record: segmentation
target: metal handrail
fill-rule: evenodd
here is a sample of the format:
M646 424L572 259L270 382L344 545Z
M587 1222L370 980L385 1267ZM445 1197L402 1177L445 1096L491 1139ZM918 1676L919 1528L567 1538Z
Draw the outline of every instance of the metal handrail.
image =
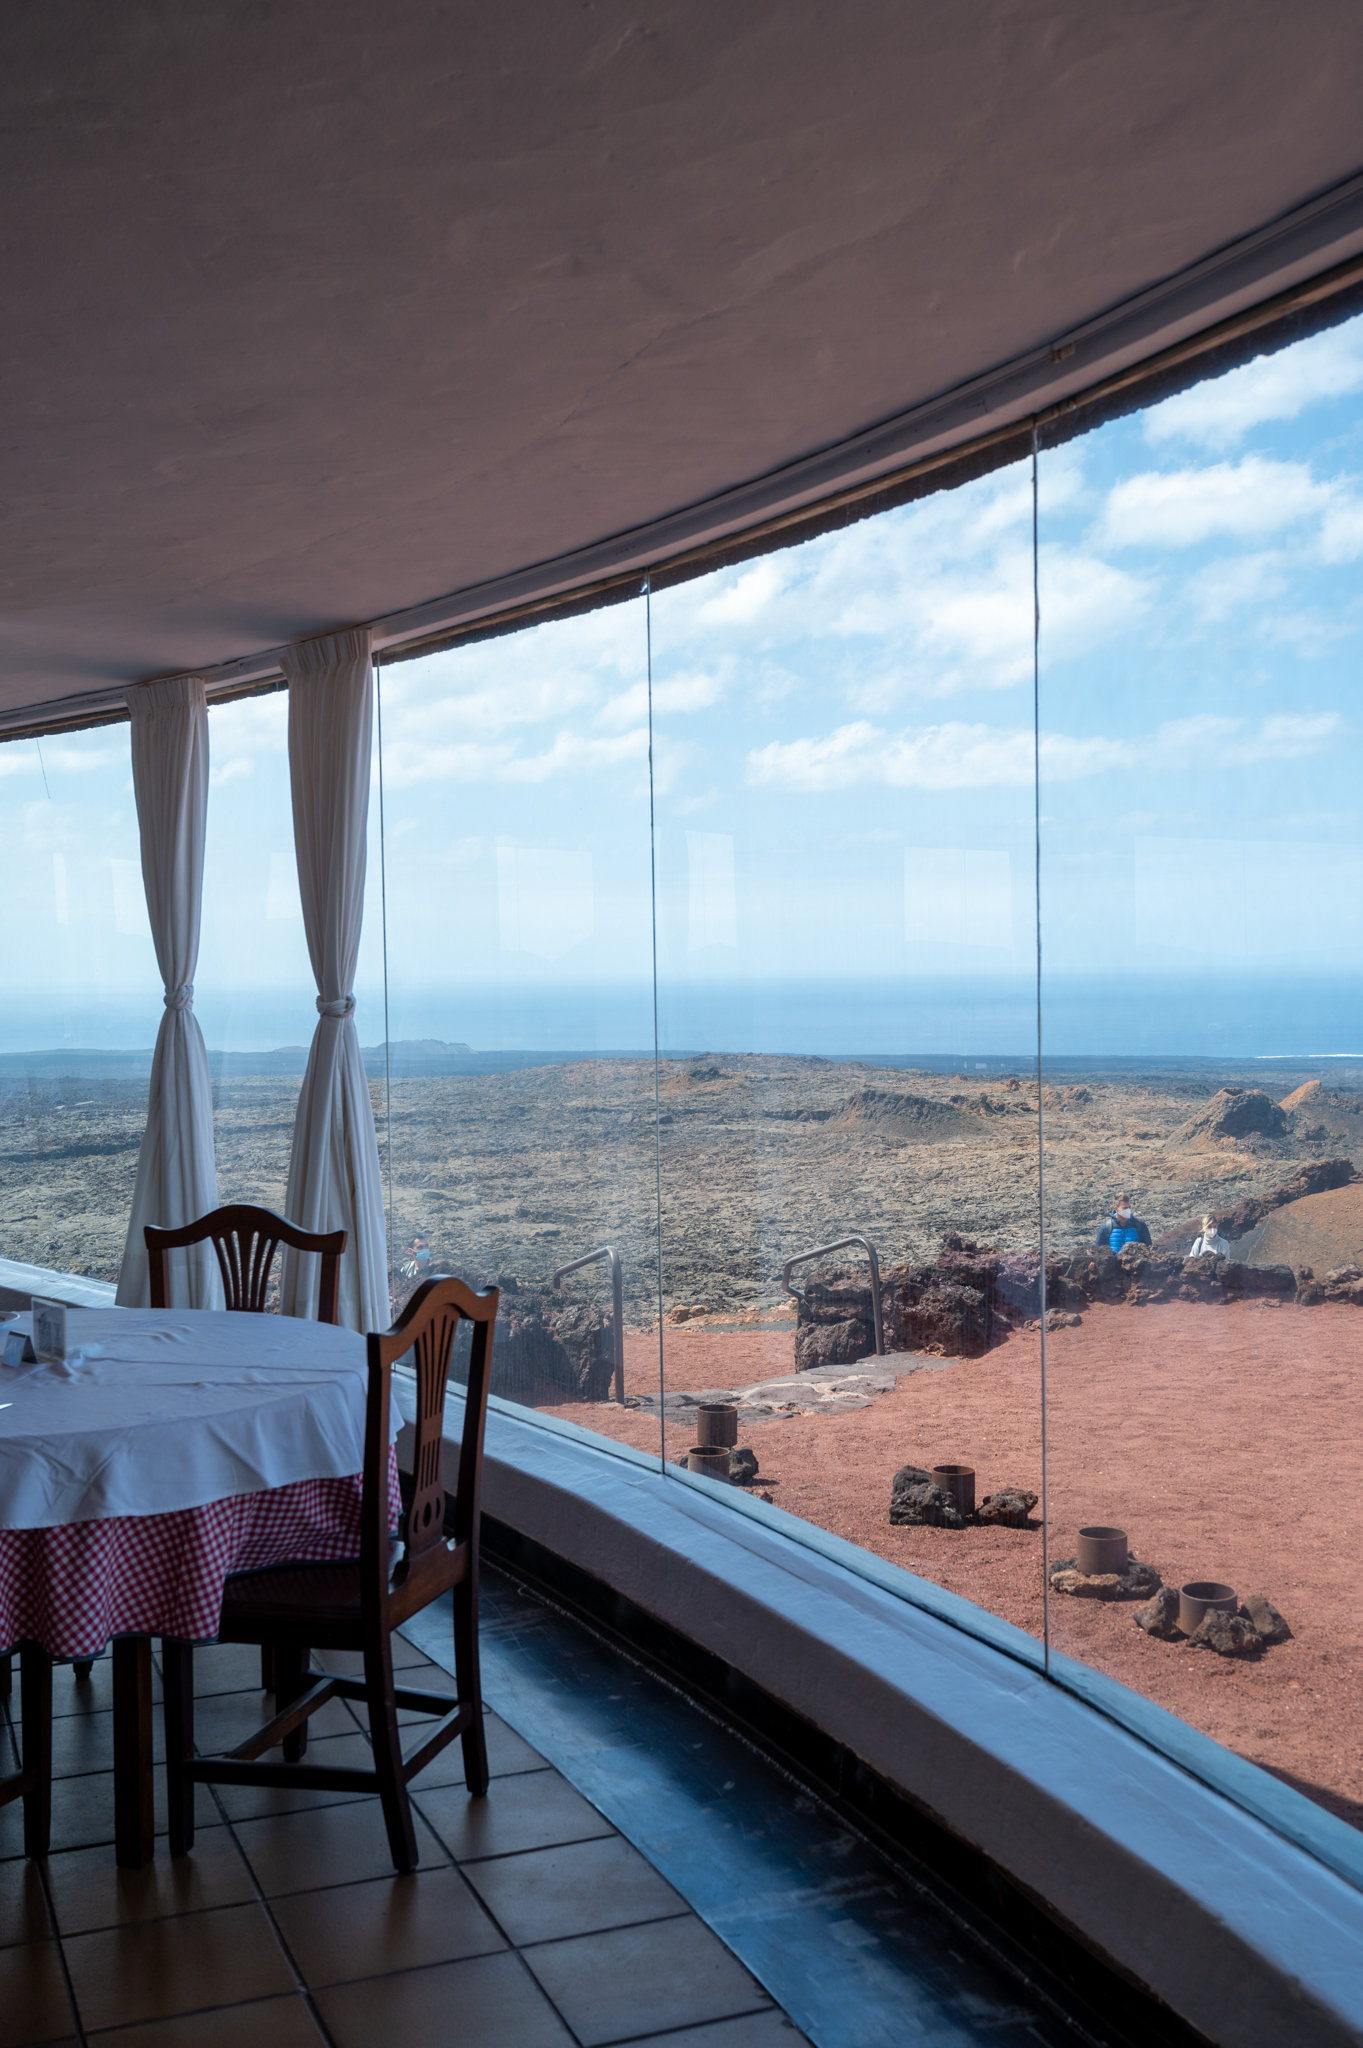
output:
M623 1297L622 1266L618 1254L612 1247L602 1246L557 1269L550 1280L551 1289L557 1291L563 1276L602 1259L609 1261L613 1294L613 1339L615 1398L622 1405L625 1398L624 1376Z
M806 1300L790 1283L790 1272L796 1265L821 1258L834 1252L853 1246L861 1246L866 1250L870 1264L872 1301L876 1355L885 1355L878 1259L874 1248L869 1239L862 1234L852 1234L836 1242L818 1247L794 1256L785 1263L782 1269L782 1284L785 1291L797 1300Z

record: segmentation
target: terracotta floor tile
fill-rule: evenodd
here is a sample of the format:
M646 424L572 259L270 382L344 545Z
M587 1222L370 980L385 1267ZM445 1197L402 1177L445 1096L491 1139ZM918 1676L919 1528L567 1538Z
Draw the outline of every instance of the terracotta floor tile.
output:
M0 1949L0 2048L34 2048L34 2044L66 2040L74 2034L75 2020L64 1982L55 1941Z
M496 1715L487 1714L484 1729L490 1773L494 1778L523 1772L548 1769L546 1760ZM426 1789L464 1783L462 1743L457 1737L413 1783L414 1789ZM409 1737L403 1740L411 1747Z
M214 1788L226 1814L233 1823L276 1814L305 1811L354 1801L371 1795L328 1790L314 1791L283 1788L225 1785ZM303 1762L366 1769L373 1764L367 1737L354 1727L348 1734L311 1740ZM272 1755L264 1761L279 1760Z
M323 2039L302 1997L296 1994L165 2019L87 2036L107 2048L322 2048Z
M445 1675L438 1666L413 1644L408 1642L399 1632L392 1637L392 1658L395 1669L402 1669L412 1674L407 1683L423 1683L416 1674L423 1667L436 1675L432 1682L437 1683L444 1681ZM314 1662L320 1668L340 1674L358 1676L362 1674L363 1660L358 1652L334 1651L320 1651L315 1654Z
M604 1838L468 1864L465 1874L513 1942L520 1944L552 1940L687 1912L686 1903L630 1844L617 1835Z
M113 1780L111 1771L53 1780L50 1853L114 1842ZM0 1810L0 1859L21 1856L23 1840L21 1802L13 1802ZM167 1826L164 1771L158 1765L154 1780L154 1822L157 1833L163 1837ZM196 1823L211 1827L221 1819L206 1788L196 1789ZM158 1853L166 1852L163 1840Z
M53 1670L53 1721L73 1715L112 1710L112 1658L106 1654L94 1662L89 1678L78 1682L72 1664L57 1664ZM159 1704L161 1697L159 1673L153 1670L153 1698ZM17 1671L15 1696L17 1700Z
M808 2037L783 2013L773 2008L767 2011L665 2034L648 2036L647 2048L810 2048Z
M772 2001L719 1939L695 1915L655 1922L645 1926L588 1935L525 1949L522 1957L586 2048L669 2028L678 2029L768 2007Z
M194 1851L188 1856L170 1858L163 1840L153 1862L140 1871L118 1869L109 1846L60 1853L49 1858L48 1872L60 1933L64 1937L104 1928L249 1902L255 1895L250 1874L226 1827L197 1829Z
M311 1989L501 1950L507 1945L458 1871L447 1865L340 1887L281 1897L272 1903L276 1919L296 1964Z
M394 2041L465 2044L465 2048L572 2048L572 2037L515 1954L506 1953L404 1973L317 1993L317 2005L337 2048L371 2048Z
M70 1937L63 1944L83 2025L90 2031L293 1991L294 1979L264 1910L254 1901L176 1919L148 1921Z
M0 1948L23 1943L44 1942L54 1933L37 1867L27 1859L20 1857L0 1864Z
M333 1887L340 1881L354 1882L395 1875L379 1800L375 1797L233 1825L264 1893L269 1897ZM422 1866L439 1868L446 1860L437 1841L416 1815L418 1849Z
M113 1761L113 1715L111 1710L93 1710L53 1719L53 1776L57 1778L112 1770ZM162 1714L158 1705L153 1715L153 1755L159 1765L164 1756Z
M203 1755L218 1753L236 1746L263 1726L276 1711L273 1697L256 1691L200 1696L196 1686L194 1739L197 1750ZM344 1701L331 1700L309 1719L309 1741L353 1733L359 1725Z
M237 1691L255 1691L263 1701L266 1697L261 1686L261 1654L258 1646L232 1643L194 1646L193 1659L196 1693L206 1696Z
M485 1798L472 1800L462 1785L431 1789L415 1788L413 1798L417 1807L458 1862L612 1834L611 1825L556 1772L538 1771L496 1779Z

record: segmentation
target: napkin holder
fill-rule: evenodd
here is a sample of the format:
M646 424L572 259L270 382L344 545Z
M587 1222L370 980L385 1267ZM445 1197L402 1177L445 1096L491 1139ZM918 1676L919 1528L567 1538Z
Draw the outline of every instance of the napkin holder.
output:
M67 1309L64 1303L36 1296L31 1299L32 1321L32 1350L37 1360L44 1362L61 1362L71 1355L67 1337Z
M39 1362L29 1335L19 1330L11 1330L5 1334L3 1351L0 1355L0 1366L11 1368Z

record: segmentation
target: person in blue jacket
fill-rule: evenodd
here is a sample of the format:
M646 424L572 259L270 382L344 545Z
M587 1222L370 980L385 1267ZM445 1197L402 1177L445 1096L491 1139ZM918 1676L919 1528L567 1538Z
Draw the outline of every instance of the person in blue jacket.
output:
M1095 1245L1108 1247L1116 1254L1128 1243L1151 1244L1150 1232L1145 1222L1133 1213L1129 1197L1124 1193L1119 1195L1112 1211L1099 1226L1095 1240Z

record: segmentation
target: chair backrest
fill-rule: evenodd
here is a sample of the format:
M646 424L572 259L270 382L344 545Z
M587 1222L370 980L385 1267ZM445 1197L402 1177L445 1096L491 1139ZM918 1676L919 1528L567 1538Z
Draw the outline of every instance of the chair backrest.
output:
M211 1240L217 1258L229 1310L264 1312L273 1262L280 1243L321 1257L318 1321L336 1323L339 1258L346 1248L348 1232L308 1233L273 1212L254 1205L225 1205L189 1224L177 1228L143 1227L148 1257L152 1308L169 1307L166 1252Z
M441 1542L445 1533L446 1499L441 1463L445 1397L454 1342L462 1320L472 1323L472 1337L452 1533L457 1546L476 1537L480 1507L482 1455L494 1331L499 1298L497 1289L475 1292L457 1278L437 1278L422 1283L389 1333L368 1335L369 1390L362 1517L362 1564L387 1557L387 1464L392 1364L412 1351L417 1385L412 1498L402 1529L407 1565L412 1569Z

